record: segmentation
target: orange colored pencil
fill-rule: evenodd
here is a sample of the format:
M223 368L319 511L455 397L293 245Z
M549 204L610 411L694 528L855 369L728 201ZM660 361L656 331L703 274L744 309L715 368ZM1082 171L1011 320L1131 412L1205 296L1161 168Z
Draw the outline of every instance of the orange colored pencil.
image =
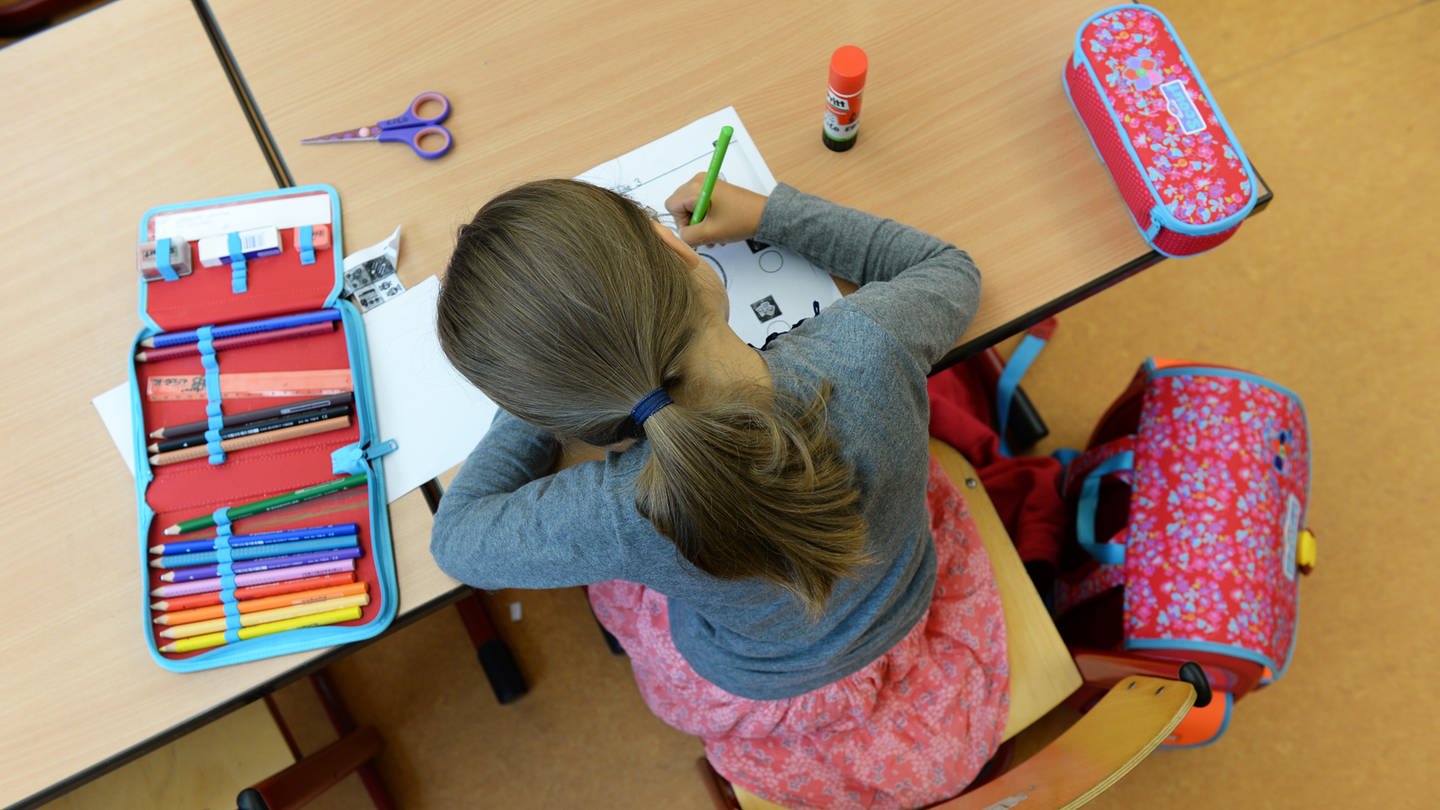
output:
M355 582L347 584L237 602L239 614L243 614L276 608L292 606L327 600L332 598L362 594L368 592L368 582ZM176 625L226 617L224 604L213 605L163 613L153 617L153 623L161 625Z
M233 592L237 601L254 599L352 583L356 581L356 574L352 570L333 574L238 588ZM151 609L158 611L175 611L213 605L222 605L222 599L219 591L165 598L151 603Z
M350 426L350 419L348 415L331 418L266 432L224 440L220 444L222 451L230 452L345 428ZM192 447L150 455L151 466L159 466L207 457L210 453L207 445L199 445Z

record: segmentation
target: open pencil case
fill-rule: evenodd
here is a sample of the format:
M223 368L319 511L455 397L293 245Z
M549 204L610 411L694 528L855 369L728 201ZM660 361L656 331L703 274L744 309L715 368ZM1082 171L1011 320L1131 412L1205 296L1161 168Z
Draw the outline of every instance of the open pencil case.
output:
M147 647L158 664L173 671L192 671L366 639L383 631L396 614L398 596L380 457L395 447L378 436L362 316L342 298L342 251L339 194L330 186L316 185L157 207L145 213L138 231L139 313L143 326L131 347L130 376L143 612ZM171 555L174 544L201 540L199 557ZM319 497L299 497L322 485L344 487ZM290 536L323 538L303 547L279 540ZM293 502L262 510L270 499ZM322 610L316 603L345 607Z

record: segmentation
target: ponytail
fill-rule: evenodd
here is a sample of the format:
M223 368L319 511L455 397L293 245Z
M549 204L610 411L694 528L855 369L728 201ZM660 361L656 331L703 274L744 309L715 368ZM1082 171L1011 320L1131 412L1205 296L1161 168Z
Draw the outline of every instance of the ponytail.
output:
M816 617L839 579L869 561L864 550L866 532L851 471L826 428L825 403L831 389L827 382L809 404L777 391L769 408L743 400L701 407L667 406L652 415L642 426L651 454L637 481L637 507L691 564L720 579L760 578L785 588Z

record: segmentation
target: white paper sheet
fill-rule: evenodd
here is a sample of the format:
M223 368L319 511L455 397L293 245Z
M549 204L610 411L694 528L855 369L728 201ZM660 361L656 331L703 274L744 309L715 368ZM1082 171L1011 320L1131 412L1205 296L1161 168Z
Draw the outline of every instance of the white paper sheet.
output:
M391 501L460 463L484 436L498 408L449 364L439 345L434 325L440 282L434 275L397 297L364 314L375 399L381 439L396 439L400 448L383 458L387 495Z
M615 190L660 214L662 223L674 227L673 218L665 211L664 202L675 189L695 175L708 169L715 139L725 124L735 129L720 174L722 180L767 195L777 184L732 106L700 119L635 150L585 172L576 179ZM699 247L698 252L714 267L726 285L731 304L730 326L747 342L759 348L769 334L784 331L841 297L829 275L797 254L781 248L740 242L713 248Z
M399 449L383 458L387 497L391 502L461 462L489 428L497 407L450 366L439 346L435 330L435 314L440 282L433 276L378 308L364 314L373 389L381 439L396 439ZM134 470L130 407L127 386L123 384L94 398L93 403L129 470Z

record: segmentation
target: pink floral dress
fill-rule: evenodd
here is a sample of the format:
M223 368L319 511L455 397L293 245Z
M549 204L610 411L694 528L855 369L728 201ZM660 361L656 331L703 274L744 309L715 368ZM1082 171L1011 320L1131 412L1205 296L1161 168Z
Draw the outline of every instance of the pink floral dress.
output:
M621 642L630 657L640 691L652 711L669 725L702 738L709 761L724 777L766 799L793 808L918 807L959 794L997 749L1008 715L1008 671L1004 623L999 594L989 561L963 499L940 465L932 459L926 499L939 563L931 608L911 632L887 653L851 676L790 699L754 700L734 696L697 675L676 649L670 635L666 596L640 585L616 580L589 586L589 598L599 620Z

